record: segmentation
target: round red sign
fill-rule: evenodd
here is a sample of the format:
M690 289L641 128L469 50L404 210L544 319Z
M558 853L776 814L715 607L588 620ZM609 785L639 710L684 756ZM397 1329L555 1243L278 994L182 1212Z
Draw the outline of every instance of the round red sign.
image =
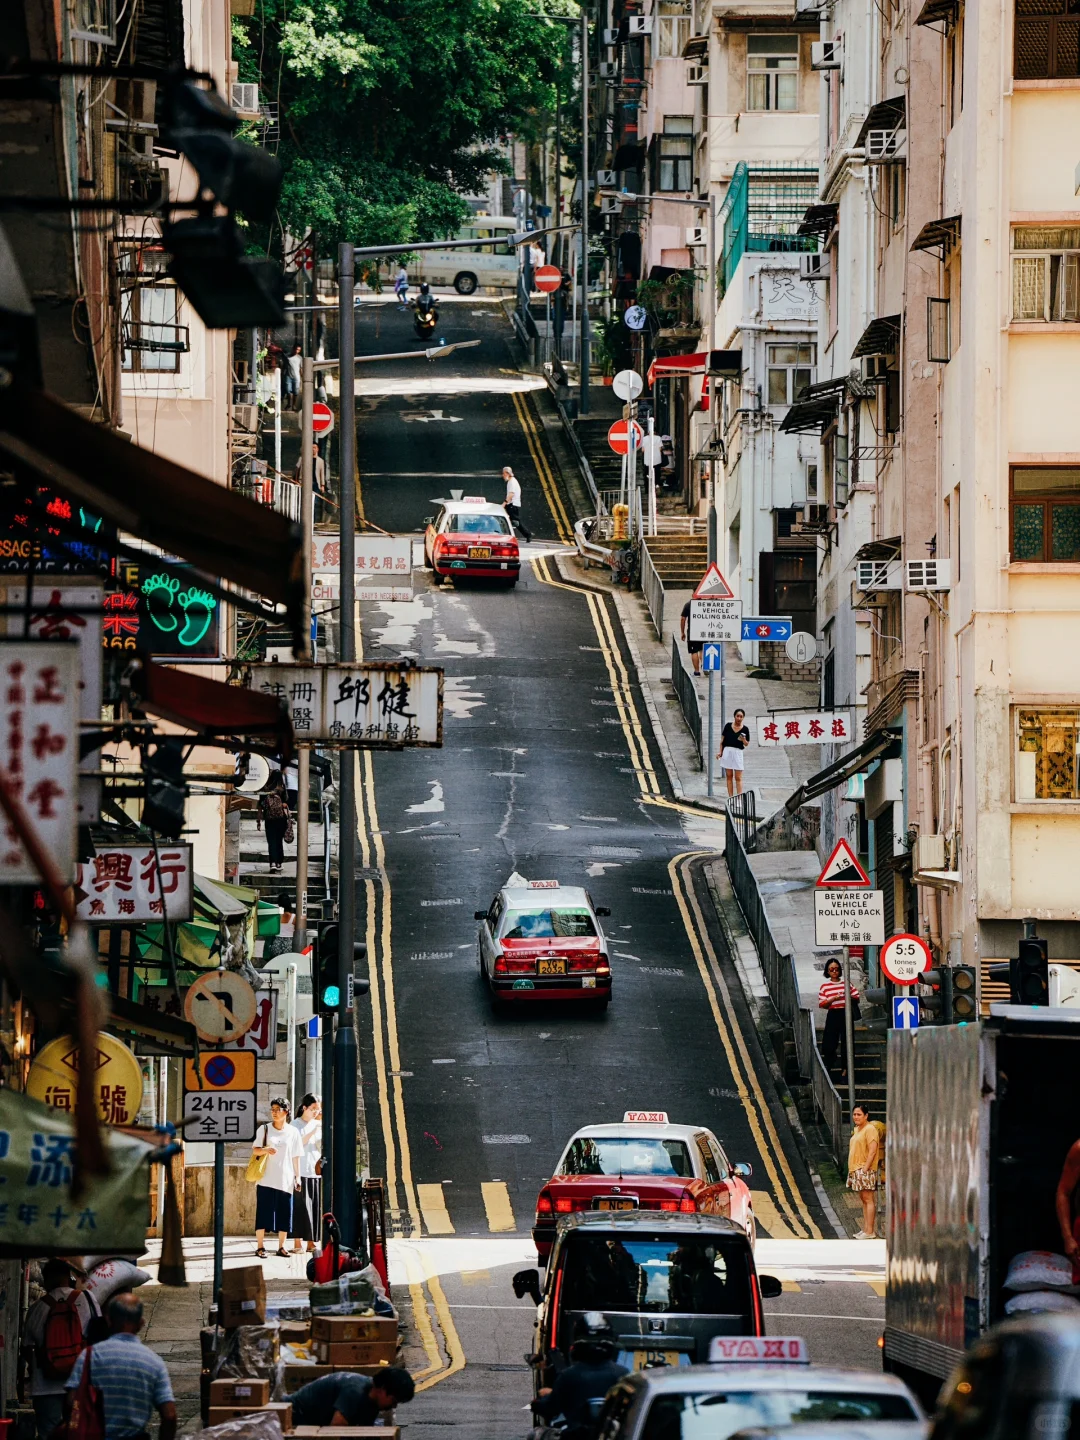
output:
M537 290L546 293L557 291L562 283L562 274L558 267L551 265L545 265L537 268L534 272L534 285Z
M644 433L641 426L635 421L620 420L614 423L608 431L608 443L615 453L622 455L627 455L629 448L628 427L633 426L635 450L641 450L644 437Z
M929 968L932 962L932 954L927 944L920 937L902 932L891 937L881 949L879 963L882 971L894 984L905 985L914 984L922 973Z
M314 436L320 436L328 433L334 429L334 414L329 406L321 402L315 402L312 407L312 422Z

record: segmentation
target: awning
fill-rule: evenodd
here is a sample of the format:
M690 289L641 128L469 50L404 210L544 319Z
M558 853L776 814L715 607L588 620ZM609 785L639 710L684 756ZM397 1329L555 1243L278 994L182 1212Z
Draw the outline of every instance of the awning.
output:
M193 564L208 577L221 577L288 608L293 633L302 632L303 569L299 527L288 518L227 488L121 438L116 432L86 419L46 391L12 386L4 393L0 406L0 453L8 464L37 484L46 484L125 531Z
M839 406L840 392L834 392L829 394L798 400L789 407L778 428L783 433L819 433L836 419Z
M650 267L648 279L655 281L663 281L684 273L683 269L679 267L666 266L655 264Z
M960 0L927 0L915 19L914 23L923 27L945 22L946 32L955 24L960 9Z
M293 754L293 734L287 708L280 699L240 686L230 685L185 671L156 664L144 657L131 674L131 686L139 707L155 715L208 736L262 737L285 764Z
M801 236L817 236L824 237L830 234L835 225L839 208L838 203L827 203L808 206L797 232Z
M853 566L860 561L887 561L900 557L902 546L902 537L898 536L868 542L857 550L851 562Z
M117 995L109 995L111 1014L109 1028L120 1036L130 1036L139 1044L138 1053L179 1057L197 1054L199 1044L195 1026L178 1017L164 1014L159 1010L151 1010L136 1002Z
M792 814L806 802L825 793L846 781L892 747L900 745L899 735L889 730L880 730L856 748L814 775L794 792L785 803L786 810Z
M658 357L654 359L647 374L647 384L651 388L656 378L675 375L682 376L706 373L709 365L710 352L696 352L698 353Z
M611 168L617 171L638 170L644 166L645 146L640 144L624 144L619 146L615 153Z
M872 130L880 130L893 131L906 126L906 103L904 95L876 103L871 107L864 120L855 142L856 147L864 144L867 133Z
M959 242L961 230L961 217L957 215L929 222L924 225L910 246L910 250L932 251L939 250L941 260L945 259L952 248Z
M865 356L894 355L899 351L901 315L892 315L871 320L863 332L852 353L853 359Z
M709 35L696 35L690 37L685 44L680 58L700 63L707 61L709 45Z
M195 977L183 975L185 970L200 971L216 968L219 963L222 945L222 927L244 925L247 936L248 954L253 953L256 931L258 891L207 878L196 873L194 877L193 920L177 924L174 931L174 945L180 981L189 985ZM163 925L145 924L136 929L136 944L145 965L135 971L141 983L152 988L172 982L167 973L169 954Z

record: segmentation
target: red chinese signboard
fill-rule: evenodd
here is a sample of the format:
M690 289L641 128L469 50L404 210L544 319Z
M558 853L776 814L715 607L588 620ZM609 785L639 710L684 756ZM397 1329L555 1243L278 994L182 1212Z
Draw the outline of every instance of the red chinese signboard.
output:
M826 712L786 713L782 711L771 715L756 717L757 742L760 747L769 747L805 744L846 744L852 740L854 733L849 712Z
M79 715L79 645L73 641L26 641L6 639L0 642L0 768L9 791L20 803L35 832L66 883L72 879L75 857ZM39 878L14 829L4 821L0 827L0 884L34 884Z
M193 869L191 844L160 844L156 854L153 845L124 845L98 849L89 862L77 864L75 881L78 916L92 924L103 925L162 921L167 916L168 922L191 920L193 911L192 879Z

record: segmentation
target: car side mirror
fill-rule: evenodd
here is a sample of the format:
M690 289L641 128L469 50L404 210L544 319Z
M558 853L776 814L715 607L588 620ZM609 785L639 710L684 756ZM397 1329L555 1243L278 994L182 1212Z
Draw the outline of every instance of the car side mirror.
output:
M474 919L480 921L487 919L487 911L476 910L474 913Z
M423 523L426 525L430 525L434 523L434 516L428 515L430 516L424 517Z
M610 917L612 913L610 907L599 906L595 907L595 914L599 917Z
M515 1296L519 1299L529 1296L536 1305L540 1304L542 1296L539 1273L538 1269L527 1269L518 1272L513 1276L512 1283Z
M752 1175L752 1165L748 1162L736 1162L732 1167L733 1173L744 1179L749 1179Z
M783 1291L782 1283L778 1278L769 1275L759 1275L759 1288L762 1299L772 1299L781 1298Z

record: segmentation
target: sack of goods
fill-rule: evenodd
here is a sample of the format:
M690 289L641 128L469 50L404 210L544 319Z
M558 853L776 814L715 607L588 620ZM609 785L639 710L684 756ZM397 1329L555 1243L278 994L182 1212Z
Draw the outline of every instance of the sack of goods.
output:
M1073 1263L1063 1255L1046 1251L1026 1251L1016 1255L1010 1263L1003 1288L1015 1292L1004 1308L1007 1315L1073 1312L1080 1311L1080 1301L1074 1297L1080 1292L1080 1287L1073 1283Z
M330 1314L348 1315L366 1311L373 1311L378 1294L382 1289L381 1281L371 1265L362 1270L345 1274L327 1283L314 1285L310 1292L311 1315ZM378 1279L378 1290L375 1283Z

